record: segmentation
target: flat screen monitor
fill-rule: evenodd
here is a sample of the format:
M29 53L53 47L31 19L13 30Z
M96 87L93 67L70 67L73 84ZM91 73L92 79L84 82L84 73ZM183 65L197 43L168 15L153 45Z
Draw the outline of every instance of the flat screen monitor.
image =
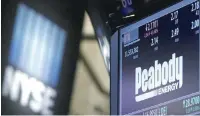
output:
M199 38L200 40L199 27L199 0L184 0L137 22L121 28L111 37L111 114L132 115L169 115L178 114L182 115L189 114L200 114L200 63Z

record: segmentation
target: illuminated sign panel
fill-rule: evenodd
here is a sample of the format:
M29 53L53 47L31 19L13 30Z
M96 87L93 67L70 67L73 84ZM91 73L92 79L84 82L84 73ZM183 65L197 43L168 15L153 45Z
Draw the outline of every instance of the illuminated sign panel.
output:
M9 54L9 61L7 66L5 72L3 83L3 93L2 91L3 96L9 97L12 101L17 102L22 106L29 107L32 111L36 113L47 114L53 114L52 109L54 105L54 100L57 95L56 87L58 83L64 49L64 46L66 38L66 32L55 24L46 18L42 15L38 13L24 4L19 4L18 6L12 38Z
M151 115L164 115L181 114L179 115L188 114L200 114L200 87L199 64L200 66L199 57L199 40L200 36L199 31L199 0L185 0L146 18L133 24L120 29L119 40L119 77L119 113L122 114ZM116 78L115 76L110 78Z
M132 1L133 0L121 0L122 6L121 10L120 10L123 16L124 14L124 16L128 15L134 11L133 5L131 4L133 4Z

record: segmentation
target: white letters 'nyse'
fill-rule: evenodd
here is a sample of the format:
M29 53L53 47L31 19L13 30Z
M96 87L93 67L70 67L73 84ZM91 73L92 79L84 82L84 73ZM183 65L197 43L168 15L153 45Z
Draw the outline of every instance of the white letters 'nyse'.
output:
M57 92L52 88L56 88L59 78L59 74L61 66L66 36L66 32L55 24L40 14L35 11L24 4L19 4L18 6L16 18L13 33L9 55L9 63L5 70L5 73L3 83L3 90L2 95L8 97L15 102L19 102L21 106L28 107L35 113L48 114L53 114L52 107L55 105L54 100L57 96Z

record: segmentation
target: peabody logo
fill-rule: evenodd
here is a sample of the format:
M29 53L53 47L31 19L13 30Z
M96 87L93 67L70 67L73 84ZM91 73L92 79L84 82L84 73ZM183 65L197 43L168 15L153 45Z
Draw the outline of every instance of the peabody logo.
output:
M157 62L159 61L157 59L155 62L155 66L152 66L148 69L143 69L142 71L141 67L137 67L135 70L135 93L136 97L135 98L136 102L139 102L147 99L152 98L159 95L169 93L169 92L174 91L181 88L183 84L183 56L180 56L176 58L176 53L172 54L172 60L171 58L168 62L166 61L161 64ZM139 91L141 91L140 95L139 92Z
M59 72L61 67L61 63L63 55L64 45L66 36L66 32L50 21L38 13L23 4L19 4L13 33L12 40L9 57L9 63L5 70L4 80L3 81L3 90L2 95L8 97L15 102L20 102L21 106L28 107L35 113L48 114L53 114L51 109L54 105L54 100L57 95L57 91L52 88L56 88L59 78Z

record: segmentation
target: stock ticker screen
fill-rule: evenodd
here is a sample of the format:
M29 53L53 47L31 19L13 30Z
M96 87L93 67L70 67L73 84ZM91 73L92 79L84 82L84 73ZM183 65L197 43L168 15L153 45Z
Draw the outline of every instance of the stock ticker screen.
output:
M200 67L199 58L199 41L200 37L199 30L199 0L184 0L140 21L120 29L119 32L119 54L119 86L119 113L123 115L127 114L142 115L151 115L190 114L200 114L200 86L199 65Z

